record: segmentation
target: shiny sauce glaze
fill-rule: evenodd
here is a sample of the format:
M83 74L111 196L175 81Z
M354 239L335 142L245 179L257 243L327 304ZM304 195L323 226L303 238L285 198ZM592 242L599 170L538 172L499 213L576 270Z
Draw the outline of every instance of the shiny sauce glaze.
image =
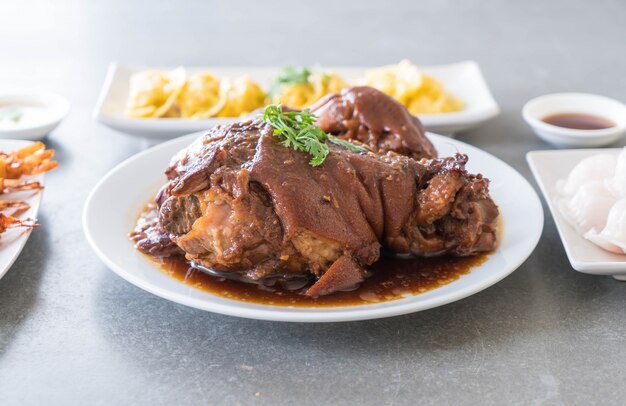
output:
M589 130L607 129L615 126L615 123L605 118L598 116L588 114L574 113L560 113L547 116L542 119L546 123L560 127L572 129Z
M279 283L269 284L252 284L213 275L191 265L181 255L162 258L150 257L170 276L188 285L211 294L234 300L267 305L298 307L328 307L362 305L401 299L407 296L419 294L438 288L456 280L484 262L488 257L489 253L468 257L399 258L395 257L384 257L369 268L369 277L358 287L351 291L337 292L330 295L313 298L303 295L310 284L302 284L286 287Z
M332 294L315 298L303 294L314 282L313 278L295 277L288 279L267 278L256 284L242 281L240 276L236 272L220 273L189 262L176 250L159 249L161 253L168 253L169 256L145 255L164 272L175 279L189 286L211 294L234 300L258 304L304 308L348 306L370 304L400 299L405 297L420 294L441 287L458 279L486 261L490 253L483 253L475 256L463 257L446 256L425 258L413 257L401 257L382 254L380 260L368 268L365 281L352 290L336 292ZM156 205L150 202L142 211L138 219L135 231L130 233L131 240L137 242L139 237L150 236L150 225L157 221ZM499 240L504 226L500 223L498 227Z

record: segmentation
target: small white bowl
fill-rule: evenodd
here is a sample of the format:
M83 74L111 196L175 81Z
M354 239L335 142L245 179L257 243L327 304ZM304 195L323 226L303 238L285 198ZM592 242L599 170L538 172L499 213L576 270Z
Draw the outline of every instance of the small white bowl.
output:
M0 94L0 113L6 112L6 109L16 109L18 119L14 121L7 119L0 120L0 138L4 138L30 140L36 140L44 137L60 124L69 112L69 102L64 98L58 95L50 93L30 92L24 92L20 93L12 93Z
M558 147L597 147L611 144L619 140L626 131L626 105L616 100L603 96L581 93L559 93L541 96L533 99L526 103L522 111L523 118L531 127L538 137ZM605 118L616 124L612 128L593 130L585 130L566 128L546 123L542 120L548 116L561 113L587 114Z

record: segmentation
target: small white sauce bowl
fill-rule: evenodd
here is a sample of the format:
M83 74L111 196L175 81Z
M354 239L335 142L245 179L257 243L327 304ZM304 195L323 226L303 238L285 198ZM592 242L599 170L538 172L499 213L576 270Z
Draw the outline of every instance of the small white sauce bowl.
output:
M28 140L37 140L43 138L55 128L56 128L69 112L70 106L68 101L64 98L58 95L50 93L34 92L23 92L19 93L12 93L0 94L0 109L15 107L19 111L20 108L25 109L39 109L43 114L39 114L38 119L28 123L26 116L24 122L9 126L8 125L0 126L0 138L4 138Z
M558 147L597 147L611 144L619 140L626 131L626 105L616 100L603 96L581 93L558 93L541 96L528 101L524 106L522 112L523 117L538 137ZM613 122L615 126L606 129L586 130L566 128L546 123L542 120L550 115L566 113L587 114L604 118Z

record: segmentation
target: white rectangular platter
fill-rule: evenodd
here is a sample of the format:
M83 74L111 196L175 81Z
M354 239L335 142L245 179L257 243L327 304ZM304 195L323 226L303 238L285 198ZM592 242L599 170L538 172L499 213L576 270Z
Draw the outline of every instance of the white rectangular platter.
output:
M212 118L199 120L176 118L157 118L141 119L125 117L124 112L129 90L129 79L135 73L146 70L157 69L170 70L174 67L148 67L128 66L116 63L111 63L94 112L94 118L101 123L120 132L154 140L164 140L190 133L204 130L216 125L236 121L241 118ZM476 62L466 61L447 65L419 67L423 72L443 83L445 89L463 101L465 105L464 110L458 112L418 115L428 131L448 134L473 128L499 114L499 108L490 91ZM189 74L199 71L208 71L219 77L232 77L247 75L267 89L272 80L281 72L281 67L263 68L225 67L184 67ZM330 67L349 81L362 75L369 67Z

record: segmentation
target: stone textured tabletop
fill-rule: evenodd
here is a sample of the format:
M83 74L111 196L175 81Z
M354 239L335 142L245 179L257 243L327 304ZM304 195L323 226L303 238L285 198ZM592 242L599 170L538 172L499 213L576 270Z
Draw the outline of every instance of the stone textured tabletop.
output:
M57 151L60 167L49 175L40 220L42 227L34 231L20 258L0 282L0 404L416 404L510 404L625 404L626 394L626 285L607 277L591 277L571 269L548 211L542 238L535 252L518 270L498 284L467 299L435 309L400 317L362 322L311 325L264 322L217 315L174 304L136 288L109 271L88 246L81 228L81 211L88 192L111 167L142 149L142 142L96 124L91 115L109 61L149 65L232 65L263 66L293 64L380 65L408 58L419 64L439 64L471 59L478 61L503 112L498 118L473 131L458 134L458 138L495 154L532 179L524 158L526 151L551 148L533 136L520 117L522 104L531 97L555 91L587 91L626 100L626 3L620 0L498 1L268 1L247 3L240 1L18 1L0 1L0 90L31 88L53 90L71 99L72 113L47 141Z

